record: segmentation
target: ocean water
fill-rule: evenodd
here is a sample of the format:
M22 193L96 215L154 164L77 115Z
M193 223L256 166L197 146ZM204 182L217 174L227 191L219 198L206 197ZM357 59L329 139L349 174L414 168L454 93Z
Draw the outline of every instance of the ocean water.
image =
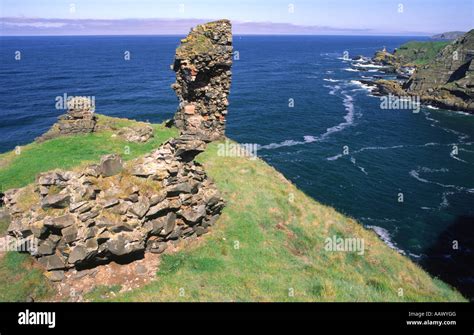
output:
M391 247L413 259L433 274L454 285L470 298L474 297L474 116L462 113L424 108L418 113L407 110L380 109L381 98L374 97L356 80L381 74L375 67L361 73L352 69L350 60L343 60L343 54L372 56L374 52L384 46L390 50L418 37L281 36L234 36L234 44L239 59L234 61L227 134L240 143L258 143L258 155L280 171L300 188L315 199L357 219L360 223L373 230ZM170 87L175 79L170 67L180 36L144 36L121 37L0 37L0 153L31 141L47 130L64 111L55 109L55 98L64 94L95 96L97 113L158 122L172 117L177 107L177 99ZM15 51L21 51L21 61L15 60ZM130 60L123 59L126 51L130 52Z

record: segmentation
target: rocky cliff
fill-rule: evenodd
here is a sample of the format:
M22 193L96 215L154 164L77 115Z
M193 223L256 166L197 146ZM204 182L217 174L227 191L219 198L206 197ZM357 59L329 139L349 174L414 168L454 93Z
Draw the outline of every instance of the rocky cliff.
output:
M474 56L474 31L473 29L441 50L437 57L431 62L424 66L418 68L410 78L402 87L410 94L420 95L423 100L437 106L474 112L474 64L473 60Z
M474 113L474 61L474 29L445 46L433 57L428 57L428 61L416 66L412 75L408 76L407 80L398 81L392 80L378 80L371 82L363 82L368 85L377 86L373 92L376 95L392 94L399 96L417 96L422 103L445 109L458 110ZM393 55L385 51L376 53L372 61L377 64L386 65L395 69L397 73L405 67L404 62L408 61L414 62L420 53L415 52L399 55L396 51ZM427 55L429 50L421 53L422 57Z
M231 25L228 20L221 20L197 26L192 30L186 38L182 40L181 44L176 53L173 69L176 73L176 82L172 86L176 93L180 103L174 119L175 124L180 130L182 134L189 134L206 141L212 141L223 137L225 130L225 125L228 103L228 97L231 79L232 51L232 42Z

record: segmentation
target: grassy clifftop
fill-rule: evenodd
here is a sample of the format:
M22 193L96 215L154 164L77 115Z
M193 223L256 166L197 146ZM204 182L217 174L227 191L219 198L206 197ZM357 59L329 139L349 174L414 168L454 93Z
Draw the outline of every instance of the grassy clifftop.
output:
M198 158L215 182L228 203L215 226L196 243L181 251L162 255L156 278L151 283L131 291L120 293L118 288L100 288L118 292L113 300L121 301L465 301L461 295L444 283L431 277L411 261L388 247L371 231L365 229L354 220L318 203L300 191L277 171L261 160L244 157L222 157L218 155L219 142L211 144ZM101 154L113 152L123 153L123 145L129 145L105 132L83 136L55 139L39 144L34 143L25 147L20 155L9 153L2 155L0 161L0 182L9 187L22 186L32 181L37 173L57 167L67 168L97 159ZM47 298L52 289L27 256L9 253L0 257L0 274L3 279L0 285L0 300L22 300L34 291L37 298ZM365 252L361 255L356 252L325 251L325 239L333 236L364 239ZM176 131L156 124L153 143L133 145L126 159L135 157L150 150L166 139L176 135ZM101 299L101 295L90 294L90 300Z
M420 66L426 64L435 59L438 53L446 46L451 42L448 41L412 41L402 45L396 50L395 55L401 64L411 64Z

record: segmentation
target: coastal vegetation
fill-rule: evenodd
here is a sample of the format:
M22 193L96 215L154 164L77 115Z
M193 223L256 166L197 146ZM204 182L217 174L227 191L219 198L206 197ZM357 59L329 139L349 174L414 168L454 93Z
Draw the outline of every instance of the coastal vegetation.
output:
M431 276L407 258L384 244L375 233L362 227L358 222L308 197L273 168L261 160L248 157L223 157L218 154L220 142L214 142L197 158L204 166L208 174L214 181L227 202L221 217L211 231L183 250L162 254L155 278L150 283L132 291L122 292L115 286L100 288L85 297L90 300L143 301L466 301L461 295L448 285ZM12 152L2 155L0 174L1 181L9 187L20 187L34 180L37 173L56 168L70 168L96 160L105 153L123 153L124 141L105 131L92 134L58 138L25 146L18 156ZM0 285L0 301L25 301L29 296L37 300L46 300L53 295L53 288L28 255L10 252L0 256L0 271L3 279ZM364 239L365 253L325 250L326 239L335 237ZM162 125L154 125L155 136L151 143L131 145L130 158L141 155L177 133L176 129L166 128ZM135 121L116 120L128 124ZM106 295L109 290L114 295Z
M428 63L435 59L435 58L442 49L450 43L449 41L412 41L402 45L396 50L394 54L398 59L399 62L404 65L413 65L420 66Z

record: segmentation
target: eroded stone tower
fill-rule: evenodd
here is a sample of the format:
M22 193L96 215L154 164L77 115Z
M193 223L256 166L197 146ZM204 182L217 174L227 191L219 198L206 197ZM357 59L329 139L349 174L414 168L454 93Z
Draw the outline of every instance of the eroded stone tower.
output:
M176 73L176 81L172 86L178 96L180 103L174 119L175 124L183 134L189 135L207 142L222 138L225 132L225 127L231 78L232 54L232 42L231 23L227 20L220 20L200 25L192 29L188 36L182 40L180 45L176 52L173 69Z

